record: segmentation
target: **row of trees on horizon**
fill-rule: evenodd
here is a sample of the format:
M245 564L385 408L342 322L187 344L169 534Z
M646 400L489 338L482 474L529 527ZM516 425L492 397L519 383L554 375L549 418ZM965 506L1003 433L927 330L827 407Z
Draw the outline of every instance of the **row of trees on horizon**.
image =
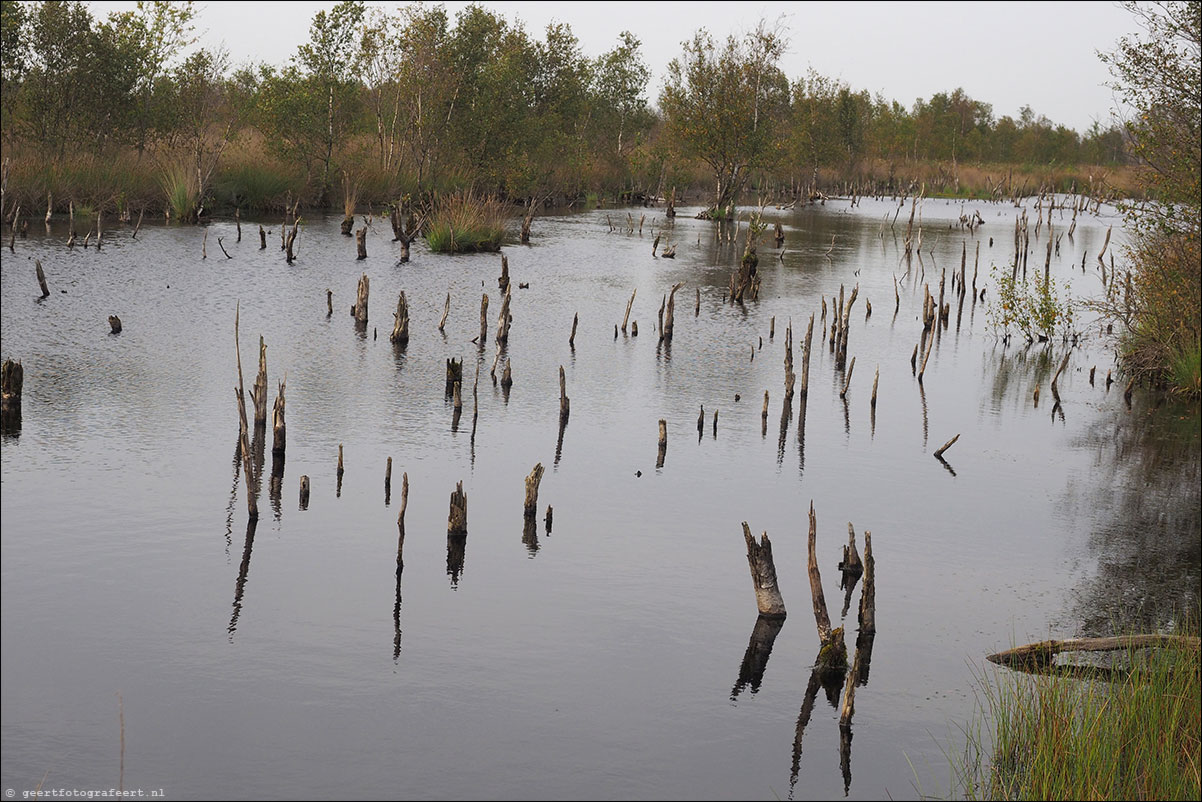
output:
M1123 165L1131 161L1122 129L1096 124L1082 134L1024 108L1018 118L995 117L991 106L956 89L905 105L814 72L789 77L779 68L787 33L762 23L749 34L718 40L702 29L681 47L657 99L648 98L650 74L637 37L627 31L601 56L587 57L568 24L551 24L540 37L478 4L450 17L444 7L410 3L389 11L348 0L313 16L308 37L285 65L232 65L223 50L195 49L193 3L140 2L138 10L96 19L82 2L2 2L2 138L7 157L54 164L81 157L121 157L183 172L202 198L217 175L236 162L273 166L302 175L308 202L328 206L356 187L370 195L466 186L516 199L558 194L576 198L588 191L656 193L703 180L716 191L716 207L757 179L800 185L821 169L853 180L871 165L892 171L906 164Z

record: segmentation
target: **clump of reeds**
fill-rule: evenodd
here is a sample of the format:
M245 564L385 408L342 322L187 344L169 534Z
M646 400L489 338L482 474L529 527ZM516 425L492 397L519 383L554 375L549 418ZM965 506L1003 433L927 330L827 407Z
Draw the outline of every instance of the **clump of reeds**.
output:
M1196 800L1202 797L1200 742L1202 699L1198 648L1176 646L1125 653L1122 669L1105 678L1057 673L1033 676L1006 672L984 682L984 724L979 717L970 728L965 761L956 767L959 794L971 799L1122 800L1135 799Z
M167 166L160 176L160 182L165 198L167 211L172 218L179 222L195 222L200 202L200 193L197 178L193 171L182 165Z
M499 251L504 239L508 214L504 204L495 197L481 197L469 192L459 192L436 199L434 211L426 230L427 243L431 251L449 253L487 251Z

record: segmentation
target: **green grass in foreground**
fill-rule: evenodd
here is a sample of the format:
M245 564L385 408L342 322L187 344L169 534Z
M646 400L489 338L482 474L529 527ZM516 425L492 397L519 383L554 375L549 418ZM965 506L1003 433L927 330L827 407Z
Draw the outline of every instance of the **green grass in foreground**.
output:
M1202 797L1199 743L1201 709L1199 651L1185 648L1135 650L1115 662L1133 670L1112 680L1000 672L995 680L984 680L984 722L979 716L969 728L966 758L957 768L958 794L970 799L1113 800L1197 800Z

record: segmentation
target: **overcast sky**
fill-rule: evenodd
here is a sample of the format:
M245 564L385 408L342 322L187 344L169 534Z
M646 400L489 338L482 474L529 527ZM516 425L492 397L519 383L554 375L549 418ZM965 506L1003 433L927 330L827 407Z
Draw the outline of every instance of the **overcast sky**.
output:
M810 69L910 107L916 99L962 87L972 98L992 105L995 117L1014 116L1024 104L1056 122L1084 132L1095 119L1107 125L1116 101L1105 84L1111 77L1096 52L1113 50L1120 36L1137 32L1132 15L1114 2L710 2L481 2L512 22L519 19L540 39L548 22L568 22L587 56L594 57L614 47L619 33L628 29L642 41L644 57L654 73L647 94L654 104L669 61L681 52L681 43L702 27L719 39L754 28L759 19L784 22L790 46L780 66L792 81ZM308 26L316 11L333 7L334 2L222 2L198 1L198 46L226 45L235 65L259 60L282 66L308 37ZM90 2L94 15L103 18L109 11L133 8L134 2ZM446 2L451 18L466 2ZM395 10L401 3L367 3Z

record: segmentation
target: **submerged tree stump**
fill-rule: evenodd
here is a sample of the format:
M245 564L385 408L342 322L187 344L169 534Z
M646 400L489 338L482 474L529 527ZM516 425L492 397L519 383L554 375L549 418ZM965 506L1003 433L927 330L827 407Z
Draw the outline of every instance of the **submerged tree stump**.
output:
M268 390L266 356L266 348L264 340L261 334L259 345L259 360L258 371L255 382L251 390L251 397L254 407L254 425L256 429L265 428L267 416L267 404Z
M508 260L505 254L501 254L501 261L502 267L498 282L499 288L502 293L507 293L510 283Z
M44 298L49 297L50 293L48 289L44 272L41 262L35 259L36 276L41 290L41 297Z
M480 332L478 340L478 344L482 347L485 345L487 337L487 313L489 302L488 294L483 294L480 309Z
M403 289L399 295L397 309L394 313L394 327L390 335L390 341L402 348L404 348L409 343L409 317L406 299Z
M865 542L863 563L864 567L864 583L861 593L861 600L858 619L859 623L859 633L861 637L875 634L875 563L872 551L871 531L865 530L864 535Z
M283 459L286 447L285 398L286 379L279 382L277 399L274 403L273 412L273 441L272 452L273 458Z
M357 324L361 327L365 328L368 320L368 304L370 285L370 280L364 272L358 283L355 303L351 308L351 314L355 319Z
M665 460L667 447L667 424L665 419L660 419L658 423L659 429L658 448L657 461L656 468L662 468Z
M758 544L752 535L747 522L743 522L742 526L747 550L747 556L756 597L757 606L760 616L767 618L782 619L786 617L786 610L778 585L776 571L773 560L771 543L765 531Z
M677 291L683 286L683 282L676 282L671 289L666 304L666 312L661 330L660 341L670 343L673 337L674 317L674 297Z
M565 372L562 364L559 369L560 403L560 418L561 424L567 421L570 413L570 400L566 393L566 385Z
M508 283L502 300L496 335L496 341L499 345L503 345L507 343L510 325L510 305L512 295Z
M539 484L544 473L544 468L541 463L537 463L525 480L524 518L533 519L537 514Z
M310 497L310 478L306 475L302 475L300 479L299 506L300 510L306 510L308 506Z
M21 362L7 359L0 368L0 405L5 410L20 410L23 385L23 367Z
M366 239L367 229L364 227L359 229L355 232L357 251L357 260L364 260L367 258Z
M448 535L465 535L467 531L467 497L462 487L462 481L458 481L455 491L451 494L450 501L448 524Z
M623 334L627 333L627 328L631 309L637 292L637 288L635 288L628 302L621 327L621 330Z
M820 573L816 555L816 515L811 501L809 516L808 547L808 573L811 587L812 603L817 629L821 644L818 661L818 668L824 672L844 671L847 664L847 653L843 628L832 629L823 592Z
M107 318L111 328L111 334L119 334L122 330L122 323L119 317L115 315L111 315Z

